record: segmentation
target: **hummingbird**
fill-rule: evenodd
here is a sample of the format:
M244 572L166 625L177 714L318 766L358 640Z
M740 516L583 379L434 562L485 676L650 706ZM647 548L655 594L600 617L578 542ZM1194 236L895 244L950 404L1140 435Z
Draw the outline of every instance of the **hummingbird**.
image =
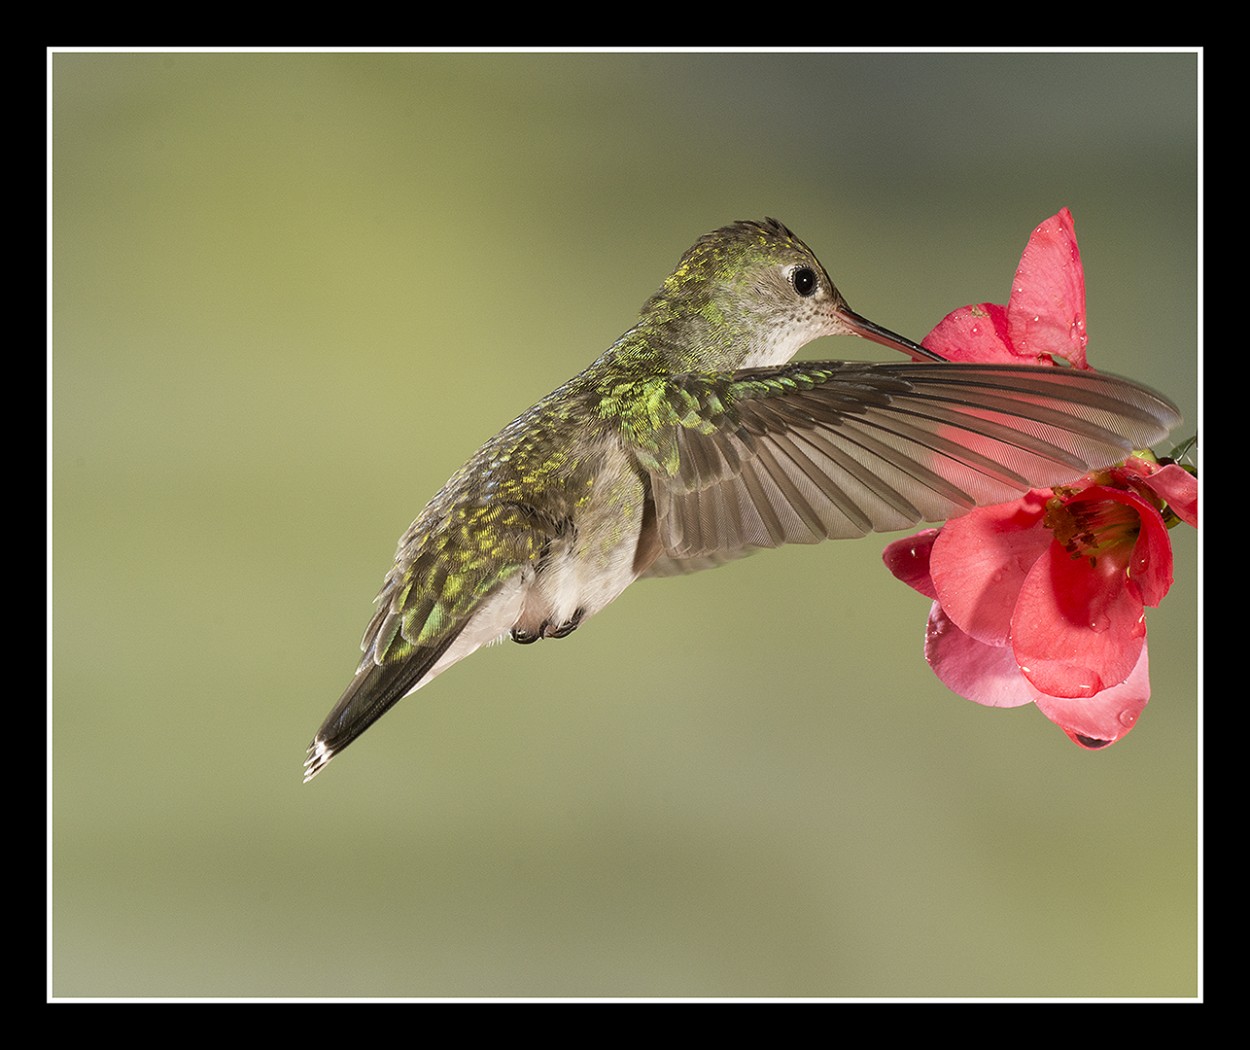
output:
M769 218L735 223L702 236L680 259L628 330L592 364L504 427L457 470L403 534L361 644L363 655L352 679L309 745L305 783L396 703L487 643L507 639L522 644L567 637L638 579L704 570L765 548L904 529L1017 497L1032 488L1063 484L1161 440L1181 419L1174 404L1125 378L1066 367L953 363L853 312L811 249L782 223ZM820 336L853 334L902 352L911 360L894 363L790 360L801 347Z

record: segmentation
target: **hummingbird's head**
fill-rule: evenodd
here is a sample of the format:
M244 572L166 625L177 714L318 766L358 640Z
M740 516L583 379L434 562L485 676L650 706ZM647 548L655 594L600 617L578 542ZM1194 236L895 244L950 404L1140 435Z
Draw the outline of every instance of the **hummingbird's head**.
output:
M762 221L740 221L702 236L685 254L659 290L644 307L644 317L669 329L663 343L674 350L674 368L709 371L780 364L789 360L802 346L819 336L845 334L862 335L915 357L932 358L937 356L853 313L810 248L778 220L767 218Z

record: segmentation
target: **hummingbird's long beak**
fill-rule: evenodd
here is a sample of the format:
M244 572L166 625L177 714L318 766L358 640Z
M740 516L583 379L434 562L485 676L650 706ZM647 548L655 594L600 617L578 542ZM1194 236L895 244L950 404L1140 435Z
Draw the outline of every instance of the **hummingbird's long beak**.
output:
M836 316L855 334L909 355L914 361L945 361L941 356L857 314L848 308L837 310Z

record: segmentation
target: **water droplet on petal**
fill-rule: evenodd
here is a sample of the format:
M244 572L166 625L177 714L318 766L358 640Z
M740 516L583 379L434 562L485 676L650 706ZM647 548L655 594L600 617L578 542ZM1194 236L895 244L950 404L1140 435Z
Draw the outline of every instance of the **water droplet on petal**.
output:
M1118 716L1119 722L1127 728L1131 728L1137 720L1138 714L1135 710L1127 709L1120 712Z

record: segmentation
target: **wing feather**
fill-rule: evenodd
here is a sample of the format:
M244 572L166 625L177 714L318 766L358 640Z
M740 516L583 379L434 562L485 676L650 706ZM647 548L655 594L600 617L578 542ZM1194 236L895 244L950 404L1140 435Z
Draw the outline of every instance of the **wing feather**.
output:
M702 404L703 414L687 412L661 440L673 440L678 453L675 473L651 472L658 531L664 554L651 573L664 574L726 561L756 549L907 528L922 521L942 521L977 506L1007 501L1034 487L1061 485L1162 439L1181 418L1172 403L1137 383L1105 374L1058 367L928 363L886 364L803 362L779 367L743 370L728 377L689 375L672 379L683 405Z

